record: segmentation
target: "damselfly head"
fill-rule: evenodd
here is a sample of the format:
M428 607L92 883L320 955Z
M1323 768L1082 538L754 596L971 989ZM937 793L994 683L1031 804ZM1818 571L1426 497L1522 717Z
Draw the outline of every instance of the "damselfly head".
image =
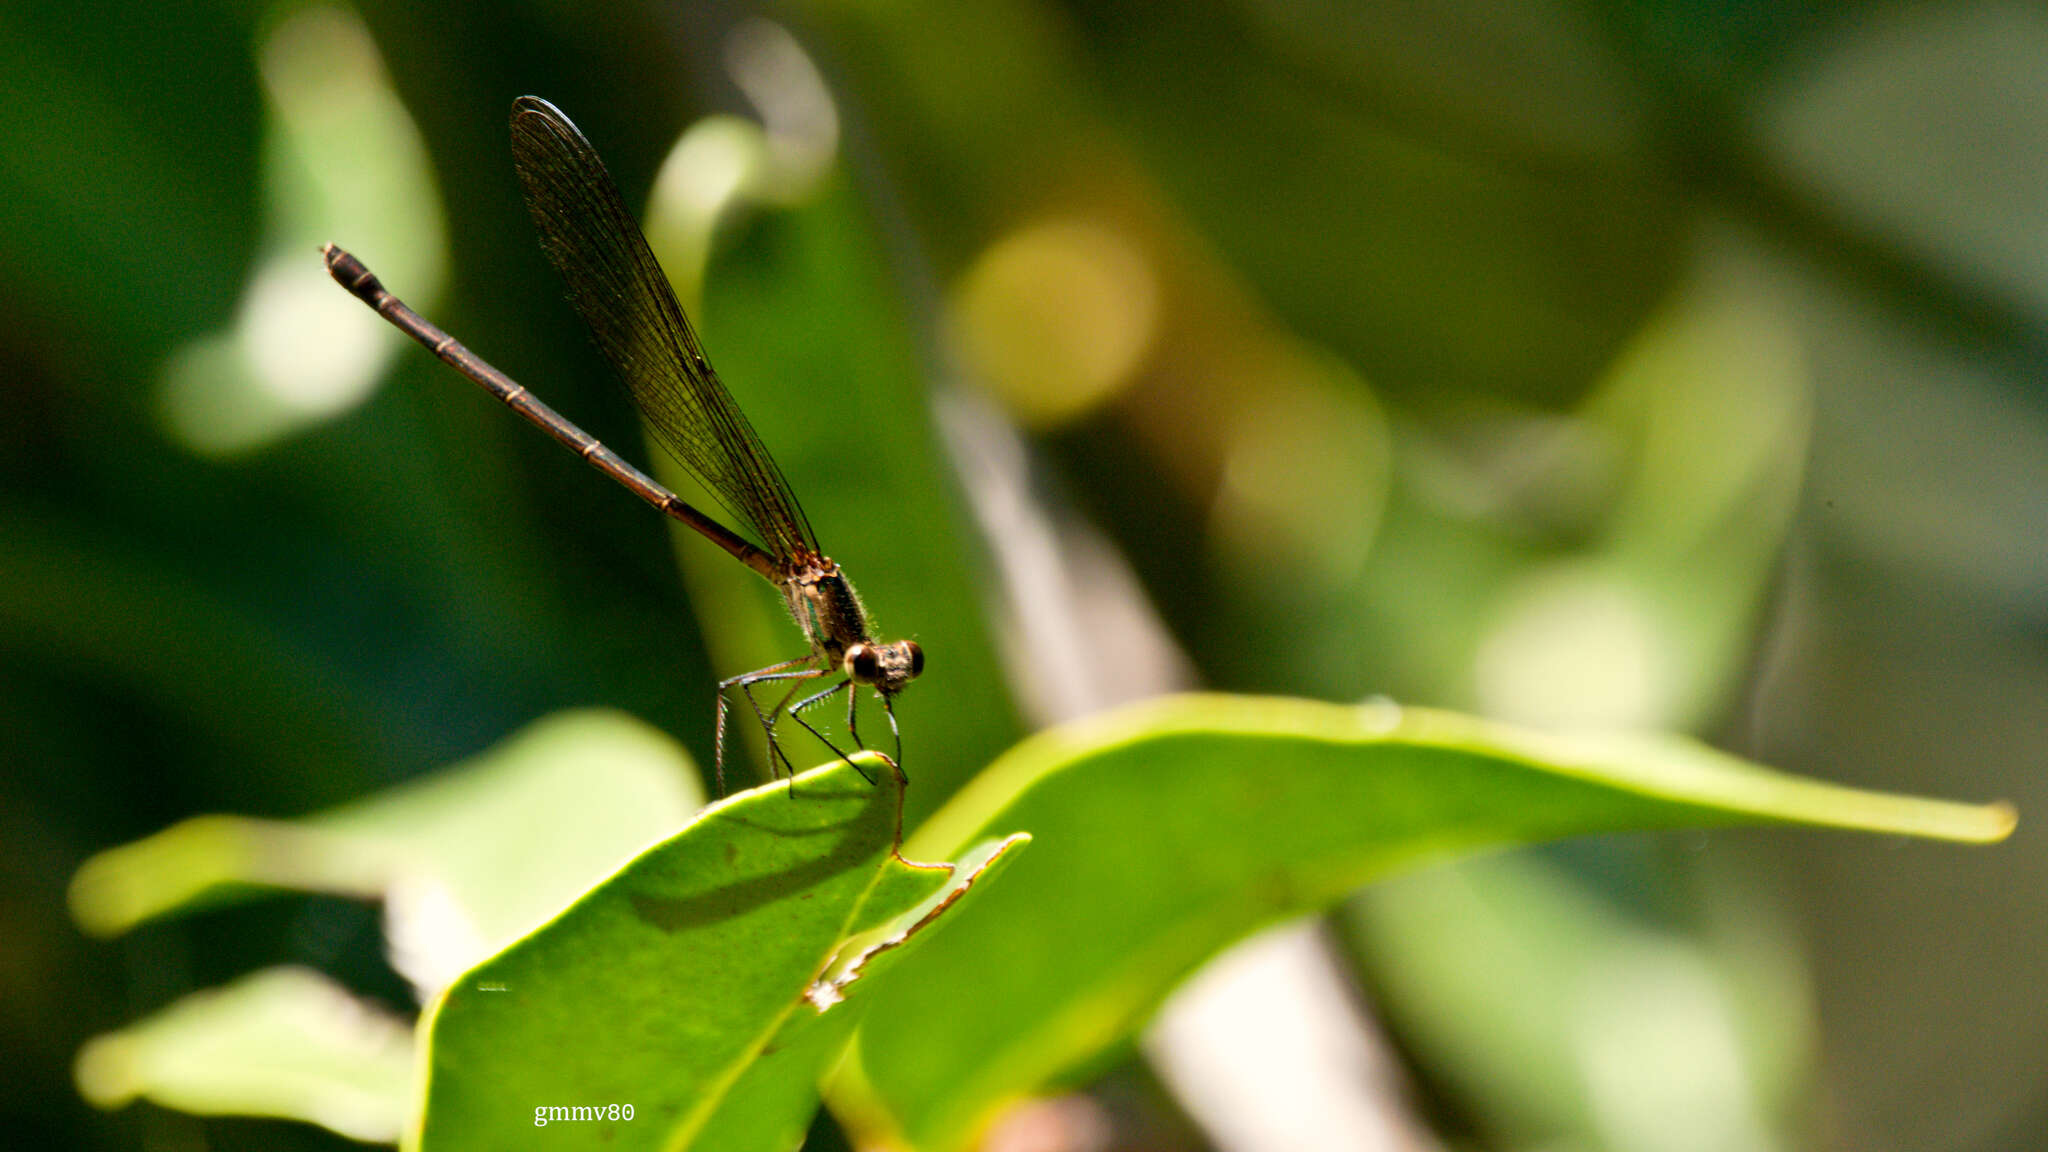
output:
M855 643L846 649L843 661L843 672L854 682L872 686L885 693L893 693L921 674L925 665L921 647L913 641L902 640L885 644Z

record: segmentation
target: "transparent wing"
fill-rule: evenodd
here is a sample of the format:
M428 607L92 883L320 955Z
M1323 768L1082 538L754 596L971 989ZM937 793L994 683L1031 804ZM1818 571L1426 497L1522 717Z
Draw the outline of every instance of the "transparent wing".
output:
M658 440L779 560L819 553L808 522L776 463L711 367L667 279L597 153L570 120L546 100L524 95L515 101L511 127L515 163L544 250L559 271L602 356L615 368Z

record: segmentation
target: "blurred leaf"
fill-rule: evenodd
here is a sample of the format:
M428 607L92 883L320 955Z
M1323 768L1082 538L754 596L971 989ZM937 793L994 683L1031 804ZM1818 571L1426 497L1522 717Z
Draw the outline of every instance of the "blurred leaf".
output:
M1376 886L1348 905L1340 924L1364 945L1379 1012L1497 1147L1538 1147L1563 1141L1632 1152L1799 1147L1817 1031L1801 958L1787 930L1757 907L1753 891L1709 874L1683 886L1705 914L1669 924L1626 900L1659 900L1672 883L1655 886L1630 873L1620 897L1608 900L1545 853L1530 852L1460 862Z
M1544 29L1546 63L1520 59L1485 69L1499 96L1471 109L1448 110L1429 99L1418 71L1369 73L1335 85L1317 73L1330 54L1383 53L1389 35L1418 40L1433 15L1438 39L1454 36L1463 16L1444 5L1396 33L1382 33L1377 19L1347 19L1334 7L1282 12L1214 3L1170 6L1114 5L1089 13L1088 44L1102 115L1124 128L1163 189L1297 333L1336 350L1401 406L1454 411L1471 400L1508 398L1547 408L1570 404L1669 281L1681 248L1683 204L1640 170L1626 149L1630 117L1608 86L1608 56L1591 22L1572 19L1565 8L1522 17ZM1597 151L1553 147L1547 126L1570 116L1610 126ZM1417 119L1466 115L1481 121L1478 130Z
M2048 47L2048 18L2037 5L1969 4L1880 8L1878 18L1853 26L1786 83L1783 98L1763 108L1765 142L1790 176L1808 186L1810 198L1974 292L1991 294L2038 328L2048 307L2048 207L2040 192L2048 182L2048 92L2040 62ZM1941 304L1925 278L1906 286L1918 305Z
M1486 629L1459 664L1469 666L1476 709L1485 715L1544 725L1694 730L1720 714L1753 646L1756 614L1781 560L1808 446L1809 376L1790 306L1755 264L1755 254L1726 236L1715 238L1692 275L1632 341L1583 410L1544 445L1538 428L1494 454L1496 491L1519 505L1519 515L1451 527L1498 533L1548 512L1562 522L1583 521L1593 539L1553 554L1532 556L1504 575L1480 608L1437 600L1435 615L1389 616L1395 627L1424 632L1461 608ZM1604 473L1603 481L1585 482L1580 473ZM1516 485L1518 472L1537 479Z
M75 1073L81 1094L97 1106L112 1109L143 1096L163 1106L193 1113L273 1116L316 1123L357 1140L392 1143L399 1139L411 1101L415 1059L410 1026L359 1000L318 973L293 967L260 972L221 989L194 994L134 1025L93 1039L78 1055Z
M578 1139L617 1148L786 1148L815 1109L814 1076L845 1034L836 1009L816 1021L817 982L845 939L896 920L945 887L950 866L909 864L896 854L903 791L878 757L861 757L880 783L870 784L844 760L795 778L795 797L776 783L713 805L688 830L638 859L538 932L465 975L431 1011L426 1106L419 1146L427 1151L504 1147L542 1123L576 1123ZM538 1113L536 1109L594 1107L597 1120ZM764 1059L776 1063L773 1077L748 1075Z
M335 290L322 265L308 257L333 236L345 237L422 308L435 304L446 275L447 247L440 200L419 135L391 86L368 32L351 12L316 4L295 12L267 36L262 55L268 114L263 183L268 194L268 251L249 280L231 327L190 340L168 358L158 390L158 414L169 437L201 455L228 456L256 452L357 407L372 392L403 339L369 311Z
M666 736L620 713L593 711L559 714L524 729L491 752L439 774L340 809L289 823L218 815L190 819L140 841L103 852L82 864L71 886L74 917L92 933L114 936L150 919L184 911L252 885L385 899L395 964L430 996L455 974L542 922L641 848L681 826L702 801L690 762Z
M1036 737L1019 746L930 821L910 846L914 854L959 848L1006 828L1029 829L1036 843L1003 883L877 984L860 1043L862 1084L845 1089L851 1098L873 1095L912 1144L933 1149L962 1147L998 1106L1068 1073L1129 1037L1175 983L1226 944L1273 920L1326 906L1357 886L1425 860L1485 847L1622 829L1799 823L1973 841L1999 840L2012 828L2012 810L1881 795L1783 776L1679 738L1644 735L1551 735L1387 703L1354 709L1292 700L1202 696L1156 702Z
M1326 4L1102 4L1052 8L1028 3L871 5L812 2L804 12L829 30L885 155L897 158L942 272L954 272L1017 215L1114 187L1126 213L1189 220L1189 251L1218 251L1299 334L1340 353L1377 386L1423 407L1505 395L1552 406L1575 398L1673 274L1687 205L1645 170L1642 125L1651 115L1594 18L1569 5L1530 6L1510 16L1453 2L1392 11Z
M1251 0L1234 6L1254 42L1340 93L1352 94L1387 118L1444 136L1465 136L1512 155L1624 155L1641 145L1649 113L1645 92L1630 83L1629 65L1601 24L1598 7L1548 0L1503 7L1480 0L1429 0L1416 4L1364 6L1326 0Z

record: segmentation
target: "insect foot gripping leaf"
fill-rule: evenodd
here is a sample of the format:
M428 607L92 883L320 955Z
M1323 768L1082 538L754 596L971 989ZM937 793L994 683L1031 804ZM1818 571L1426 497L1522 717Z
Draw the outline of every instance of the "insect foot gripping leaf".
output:
M843 1006L822 1014L807 996L851 937L881 929L944 896L951 866L907 864L898 854L902 788L885 759L868 754L804 774L795 781L796 798L779 782L715 803L681 833L645 852L547 924L463 976L433 1006L428 1024L424 1107L412 1145L427 1151L504 1148L532 1139L533 1126L576 1125L582 1142L614 1149L791 1148L817 1107L816 1076L844 1045L855 1014Z

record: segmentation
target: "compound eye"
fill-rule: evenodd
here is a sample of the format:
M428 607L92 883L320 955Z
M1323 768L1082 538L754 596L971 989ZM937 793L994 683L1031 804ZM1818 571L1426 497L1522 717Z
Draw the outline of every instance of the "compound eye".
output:
M906 640L901 642L903 648L907 654L908 660L908 678L915 678L920 675L924 669L924 658L921 647L913 641Z
M855 644L846 650L844 658L844 668L849 676L862 683L873 683L881 676L880 657L873 647L866 644Z

